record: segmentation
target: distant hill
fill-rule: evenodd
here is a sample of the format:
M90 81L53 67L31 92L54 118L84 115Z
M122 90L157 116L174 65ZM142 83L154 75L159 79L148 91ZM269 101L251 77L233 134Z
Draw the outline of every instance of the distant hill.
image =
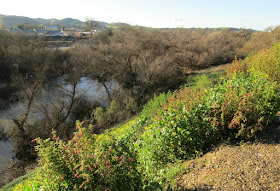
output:
M5 27L18 26L16 25L23 24L38 25L42 24L33 19L27 17L19 16L6 16L2 15L0 16L1 24L4 24Z
M69 18L65 18L60 20L58 19L53 18L51 19L35 18L31 18L22 16L12 16L0 15L0 24L4 24L5 27L14 27L21 24L36 25L46 25L51 24L60 25L66 27L74 27L81 28L84 24L84 22L77 19ZM108 25L108 23L104 22L99 22L100 27L103 28L104 28L105 25Z
M83 25L83 22L77 19L70 18L60 19L62 20L54 19L49 19L35 18L37 19L33 19L37 22L43 24L54 24L66 26L73 25Z

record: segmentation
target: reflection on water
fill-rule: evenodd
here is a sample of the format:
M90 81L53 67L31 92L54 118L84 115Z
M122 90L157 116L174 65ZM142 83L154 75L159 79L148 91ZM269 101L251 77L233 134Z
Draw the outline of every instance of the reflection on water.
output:
M73 88L73 86L61 77L60 77L44 86L38 93L36 97L36 103L33 105L49 105L58 101L63 98L66 101L70 99L66 96ZM77 96L83 95L90 101L98 101L101 105L105 106L109 103L107 94L105 89L97 80L93 80L87 77L82 77L79 82L77 86ZM0 111L0 126L5 128L7 131L13 125L12 118L18 116L24 112L24 104L21 102L16 102L11 104L8 108L3 111ZM13 151L13 145L11 141L0 141L0 169L9 165L10 161L14 156ZM31 116L33 117L29 118L29 123L38 119L42 118L42 114L40 114L38 107L34 106L31 110ZM113 79L105 84L111 94L120 87L118 85Z
M1 173L1 169L5 168L5 167L9 166L10 163L13 156L14 156L13 151L12 153L13 146L11 141L0 141L0 171Z

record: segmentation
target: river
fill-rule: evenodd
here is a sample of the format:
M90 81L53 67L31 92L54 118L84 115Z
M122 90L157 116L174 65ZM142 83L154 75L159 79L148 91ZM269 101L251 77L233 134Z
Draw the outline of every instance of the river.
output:
M72 91L70 90L74 87L69 83L63 77L59 77L45 85L40 89L36 98L37 104L44 104L53 103L57 101L59 96L64 95L68 91ZM96 80L86 77L82 77L77 85L77 96L83 94L88 100L93 101L98 101L101 105L106 106L109 102L107 94L105 88ZM9 130L13 124L12 118L19 115L23 113L24 109L24 105L22 101L18 101L10 104L5 110L0 111L0 126L5 128L5 130ZM1 141L0 139L0 171L4 168L10 165L11 161L15 159L13 151L13 144L11 140ZM118 84L114 80L112 80L105 83L111 95L114 91L119 90ZM29 122L35 121L43 117L39 113L37 107L33 107L31 110L32 117ZM67 97L62 98L67 100Z

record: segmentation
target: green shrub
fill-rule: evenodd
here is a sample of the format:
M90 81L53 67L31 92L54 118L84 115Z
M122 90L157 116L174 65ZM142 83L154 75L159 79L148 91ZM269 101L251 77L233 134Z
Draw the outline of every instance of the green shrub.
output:
M204 99L204 94L197 89L185 88L175 92L167 99L167 103L163 105L162 109L158 110L157 114L155 115L153 124L146 128L146 131L140 136L138 141L135 145L139 158L140 165L144 174L150 178L156 174L160 168L162 168L167 164L178 160L191 158L201 154L206 147L210 145L215 138L215 133L208 119L206 110L202 104Z
M265 49L253 55L251 55L247 56L244 60L239 59L235 59L233 63L229 66L227 68L227 74L230 78L233 74L238 74L240 73L245 74L254 73L260 75L262 74L263 77L267 78L271 81L280 81L280 44L276 44L276 45L268 49Z
M272 83L261 75L251 73L248 77L241 73L232 76L231 78L223 81L220 85L215 87L209 91L206 96L207 100L206 104L209 112L209 120L222 139L249 139L255 136L257 131L262 130L274 117L279 110L280 102L279 88L274 82Z
M116 123L126 119L136 114L138 110L138 107L136 101L132 98L126 98L128 99L120 100L113 100L110 104L106 109L100 108L102 107L97 107L94 111L95 118L99 127L104 126Z
M202 91L206 89L210 89L213 85L214 82L210 80L209 76L208 76L204 74L200 75L199 75L194 78L195 84L195 85L198 89L202 90Z
M5 190L22 191L36 191L41 189L39 188L43 185L40 182L40 176L38 172L38 170L36 170L23 176L18 179L16 179L16 181L20 181L13 187L10 187L10 189L5 189ZM4 191L4 188L3 189Z
M263 50L259 52L255 55L246 59L244 61L250 65L250 71L256 73L263 73L265 77L272 81L280 81L280 44L278 44L268 49Z
M41 175L43 178L42 185L43 190L73 190L77 189L92 190L104 190L108 189L117 190L132 190L136 187L140 187L141 179L139 173L137 173L137 164L135 154L127 148L127 144L121 144L112 137L110 137L106 140L106 144L100 144L100 136L99 139L96 143L97 135L92 134L91 128L82 127L82 123L77 123L77 131L72 139L68 142L62 141L54 134L53 138L46 140L36 139L39 144L37 148L40 158L40 163L42 167L41 171Z
M101 107L97 107L94 111L96 122L97 120L97 125L100 126L104 125L105 123L106 118L105 117L105 113L103 108Z
M234 74L238 74L240 73L247 74L249 69L249 66L247 62L241 59L239 59L235 58L235 59L231 64L227 66L227 70L226 70L228 78L229 77L230 77ZM248 60L248 57L247 58Z
M170 93L166 93L162 92L164 93L160 93L158 96L154 95L154 98L147 102L144 106L141 112L141 115L149 118L152 118L156 111L157 110L161 108L162 106L166 101Z
M172 163L182 159L188 159L201 154L208 148L222 139L239 140L247 140L255 137L256 133L264 128L274 117L279 110L280 102L279 88L276 83L272 83L261 75L253 74L245 75L241 73L231 77L208 91L201 92L198 88L185 88L174 92L156 113L153 118L153 122L139 138L135 146L137 151L140 164L140 168L145 176L149 178L157 175L168 163Z
M138 165L139 164L137 151L134 147L135 142L138 140L139 135L141 135L144 128L149 118L145 117L139 117L133 120L132 120L127 123L104 134L99 135L97 139L97 143L99 146L99 148L107 148L108 146L108 142L113 139L114 140L114 144L118 150L134 159L136 164ZM142 190L143 187L145 183L142 180L142 176L138 170L139 167L137 165L137 171L132 171L135 173L130 175L132 176L130 177L134 177L134 181L135 189L137 185L137 190ZM128 189L126 190L130 190L132 189Z

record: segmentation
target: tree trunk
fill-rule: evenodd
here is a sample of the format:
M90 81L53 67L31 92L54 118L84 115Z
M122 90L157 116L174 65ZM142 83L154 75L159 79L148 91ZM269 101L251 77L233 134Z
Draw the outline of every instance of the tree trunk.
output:
M110 102L112 102L112 100L110 94L110 93L107 86L106 86L105 82L101 82L103 81L99 82L104 86L105 90L106 90L107 96Z

